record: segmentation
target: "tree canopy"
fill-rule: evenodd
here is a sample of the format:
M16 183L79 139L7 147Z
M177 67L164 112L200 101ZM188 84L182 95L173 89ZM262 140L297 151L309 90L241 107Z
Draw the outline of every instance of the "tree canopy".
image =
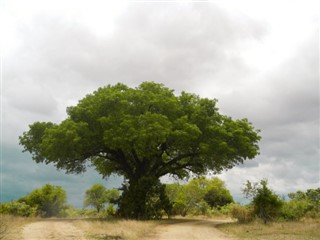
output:
M161 84L150 82L144 82L135 88L131 88L121 83L100 88L79 101L78 105L67 108L68 117L59 124L48 122L37 122L30 125L30 129L20 136L20 144L24 147L24 151L29 151L36 162L52 163L59 169L63 169L68 173L80 173L86 170L87 163L92 164L104 178L114 174L122 175L127 181L127 187L128 191L144 177L151 176L157 179L167 174L182 178L187 177L191 173L201 175L210 171L219 172L225 169L229 169L245 160L254 158L259 152L258 143L260 139L259 133L247 119L235 120L218 112L215 99L202 98L194 94L183 92L179 95L175 95L174 91ZM135 213L130 217L139 217Z

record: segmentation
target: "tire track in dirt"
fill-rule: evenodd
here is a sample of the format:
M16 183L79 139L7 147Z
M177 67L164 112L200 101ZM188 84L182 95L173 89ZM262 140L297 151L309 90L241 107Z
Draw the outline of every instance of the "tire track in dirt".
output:
M55 221L51 220L49 221L41 221L28 224L23 228L22 235L22 240L77 240L86 240L85 236L83 231L74 226L71 221Z

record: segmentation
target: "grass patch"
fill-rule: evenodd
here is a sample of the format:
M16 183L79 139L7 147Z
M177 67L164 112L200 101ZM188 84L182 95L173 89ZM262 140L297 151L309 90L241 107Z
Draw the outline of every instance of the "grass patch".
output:
M266 225L262 223L257 221L252 223L246 224L232 223L222 224L218 226L220 230L228 234L233 235L241 239L273 240L320 240L320 219L316 220L307 220L296 222L277 222L266 224Z
M152 232L152 231L157 224L157 222L153 221L146 221L124 220L90 220L84 219L82 220L78 220L73 222L74 225L84 231L88 239L93 240L137 240L141 239Z
M36 219L35 218L25 217L18 217L9 215L5 215L1 214L0 217L0 239L3 240L13 240L20 239L23 226L28 223L30 223L36 221Z

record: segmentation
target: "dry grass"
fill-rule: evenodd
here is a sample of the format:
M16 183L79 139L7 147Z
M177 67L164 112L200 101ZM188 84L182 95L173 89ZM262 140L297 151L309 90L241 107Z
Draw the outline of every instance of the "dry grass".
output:
M239 224L237 223L223 224L219 226L219 229L228 234L233 235L241 239L271 240L316 240L320 239L320 220L305 220L298 222L285 222L271 223L266 225L260 222L256 222L248 224Z
M1 213L0 218L0 239L3 240L15 240L20 238L23 226L28 223L30 223L36 221L36 219L32 218L28 218L18 217L7 215L2 215Z
M157 222L151 221L145 221L123 220L87 220L78 220L72 223L83 231L84 231L88 239L97 240L137 240L141 239L151 232L153 228L157 225Z

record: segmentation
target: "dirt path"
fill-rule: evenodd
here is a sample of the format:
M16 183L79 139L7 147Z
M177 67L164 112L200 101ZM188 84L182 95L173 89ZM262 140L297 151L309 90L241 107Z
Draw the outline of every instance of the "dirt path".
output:
M52 220L48 221L41 221L28 224L23 228L22 237L23 240L79 240L86 240L82 231L74 226L71 221L55 221Z
M144 240L228 240L232 239L235 240L235 238L228 236L217 229L215 225L225 222L225 221L200 220L185 220L180 222L169 224L161 225L155 228L155 233L149 236Z
M235 239L223 233L216 228L217 225L226 221L201 220L178 220L174 222L166 224L162 224L156 227L152 233L143 240L232 240L236 240ZM48 220L31 223L25 225L22 232L22 240L86 240L84 231L74 226L71 220Z

